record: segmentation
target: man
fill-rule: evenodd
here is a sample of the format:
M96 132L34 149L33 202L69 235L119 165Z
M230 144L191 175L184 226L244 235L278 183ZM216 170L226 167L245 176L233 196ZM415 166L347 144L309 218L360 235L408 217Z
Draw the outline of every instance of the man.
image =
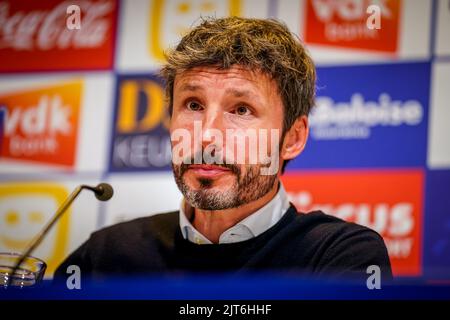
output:
M289 202L285 190L279 180L286 163L300 154L304 149L308 135L308 115L314 103L315 85L315 71L313 63L304 48L283 24L275 21L232 17L205 20L184 37L175 49L167 54L167 63L161 71L165 79L171 117L170 129L173 155L173 170L176 182L184 197L179 211L147 217L115 225L96 232L60 266L55 275L65 277L67 265L78 265L83 273L94 276L178 271L225 271L240 272L258 270L292 271L317 277L367 278L366 270L369 265L378 265L385 280L391 278L391 268L386 248L382 239L376 232L361 226L346 222L318 211L306 214L298 212Z

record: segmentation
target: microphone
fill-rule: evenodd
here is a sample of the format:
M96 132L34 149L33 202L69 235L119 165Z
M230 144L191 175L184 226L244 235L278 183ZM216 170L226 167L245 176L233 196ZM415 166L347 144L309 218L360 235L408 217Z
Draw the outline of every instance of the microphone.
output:
M6 285L9 286L16 272L20 267L27 257L31 255L35 248L41 243L45 236L68 208L72 203L76 199L83 189L87 189L93 191L97 199L101 201L106 201L110 199L113 195L113 189L111 185L107 183L101 183L96 186L80 185L74 189L74 190L58 209L54 215L51 219L31 242L21 257L12 270L11 275L8 279Z
M101 201L106 201L112 198L114 192L112 186L107 183L101 183L94 187L89 186L85 185L83 185L80 187L88 189L94 192L96 198Z

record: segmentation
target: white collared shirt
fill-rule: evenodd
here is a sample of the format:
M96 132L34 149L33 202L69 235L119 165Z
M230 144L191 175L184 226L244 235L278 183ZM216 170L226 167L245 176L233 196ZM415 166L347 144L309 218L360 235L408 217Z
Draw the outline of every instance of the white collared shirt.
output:
M257 236L269 229L279 221L289 208L290 204L285 189L281 183L278 191L274 198L261 208L232 227L223 232L220 236L219 240L219 244L239 242L247 240ZM185 201L183 198L180 208L179 221L182 234L184 238L194 243L201 244L211 244L213 243L197 230L193 226L186 216L185 211Z

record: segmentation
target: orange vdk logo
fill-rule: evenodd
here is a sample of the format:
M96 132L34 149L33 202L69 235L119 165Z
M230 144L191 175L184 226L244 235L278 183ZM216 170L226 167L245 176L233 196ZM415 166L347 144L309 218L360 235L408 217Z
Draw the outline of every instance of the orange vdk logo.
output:
M75 161L80 103L82 91L82 80L77 80L65 84L39 89L5 95L0 96L0 104L6 107L7 111L4 124L4 134L0 156L5 159L34 161L39 163L63 165L73 167Z
M387 0L383 1L363 0L307 0L306 9L306 17L305 40L307 43L314 44L359 49L381 52L392 53L397 52L398 40L400 9L401 5L400 0ZM368 27L367 22L370 17L368 7L372 5L376 5L379 10L380 18L380 29L373 29Z
M334 215L344 220L357 223L368 227L376 231L384 238L390 258L394 275L406 276L420 276L422 271L421 265L423 193L423 172L419 170L413 170L381 171L309 172L291 173L284 176L282 180L290 196L290 199L299 211L306 212L319 209L328 214Z

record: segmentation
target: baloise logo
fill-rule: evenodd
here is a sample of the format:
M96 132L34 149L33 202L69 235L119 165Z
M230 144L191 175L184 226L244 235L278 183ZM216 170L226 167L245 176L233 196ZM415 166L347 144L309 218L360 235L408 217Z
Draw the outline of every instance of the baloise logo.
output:
M310 138L307 147L303 153L289 164L288 168L318 168L391 167L418 167L426 165L426 148L427 138L430 67L430 63L396 63L361 66L324 67L318 68L318 84L316 104L310 115ZM415 81L410 81L413 74Z

